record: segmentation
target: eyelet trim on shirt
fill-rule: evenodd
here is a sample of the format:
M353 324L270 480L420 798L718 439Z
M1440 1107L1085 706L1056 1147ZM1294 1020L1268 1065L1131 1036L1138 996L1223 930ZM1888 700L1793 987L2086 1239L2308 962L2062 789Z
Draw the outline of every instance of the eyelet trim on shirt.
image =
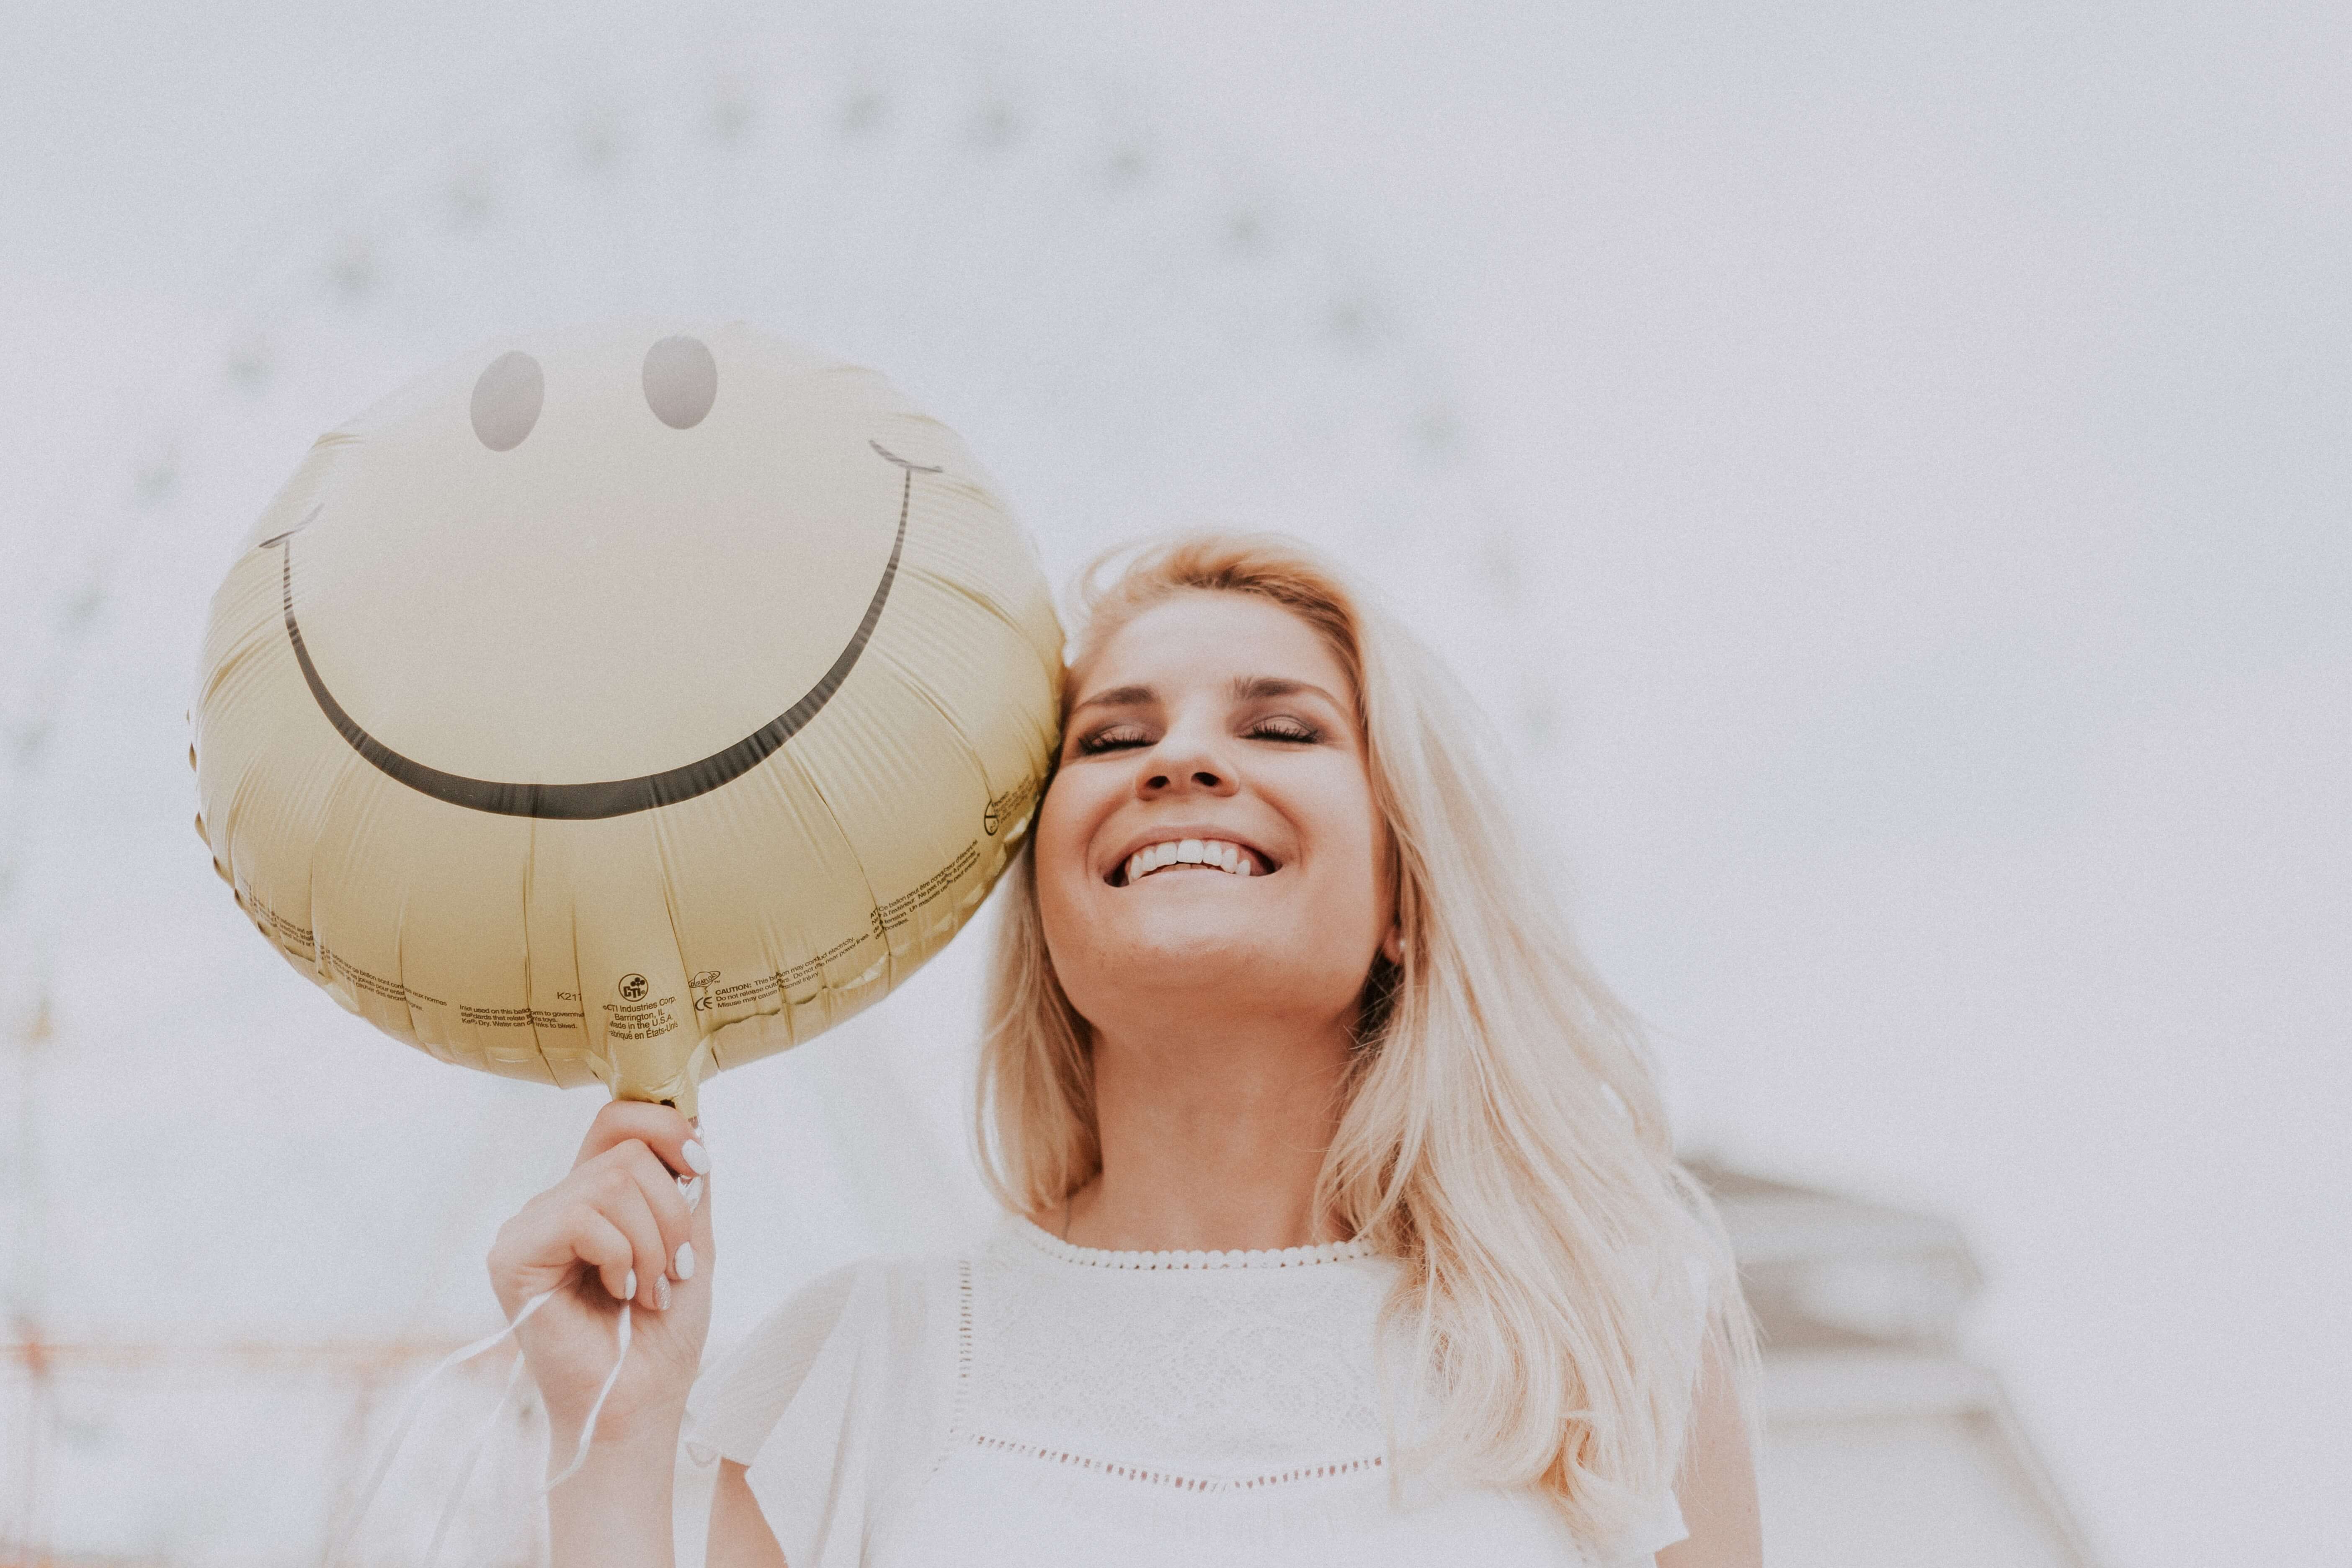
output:
M960 1257L956 1262L958 1290L958 1358L957 1381L960 1386L969 1384L973 1355L972 1331L974 1289L972 1259Z
M949 1429L930 1468L934 1475L943 1466L958 1437L967 1429L974 1347L973 1342L974 1268L972 1259L967 1257L956 1260L958 1309L957 1361Z
M1045 1460L1114 1478L1203 1494L1244 1491L1315 1479L1330 1479L1381 1468L1385 1460L1379 1456L1302 1467L1248 1478L1197 1477L1153 1469L978 1434L971 1438L976 1447Z
M1108 1250L1076 1246L1048 1233L1021 1215L1012 1215L1013 1228L1025 1242L1058 1260L1087 1267L1129 1270L1216 1269L1292 1268L1344 1261L1377 1256L1376 1247L1367 1239L1282 1249L1217 1251L1180 1250L1150 1252Z

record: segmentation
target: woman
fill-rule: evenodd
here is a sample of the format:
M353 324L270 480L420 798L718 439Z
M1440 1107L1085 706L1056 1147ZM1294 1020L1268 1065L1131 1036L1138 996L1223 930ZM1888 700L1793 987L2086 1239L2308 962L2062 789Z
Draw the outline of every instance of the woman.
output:
M677 1478L709 1488L708 1559L717 1568L1041 1563L1396 1564L1461 1561L1751 1568L1761 1560L1749 1439L1754 1335L1713 1208L1673 1158L1654 1081L1622 1017L1580 966L1471 747L1470 704L1429 656L1308 552L1280 540L1204 535L1145 551L1105 586L1087 579L1057 766L1000 914L982 1076L982 1152L1005 1221L962 1258L865 1262L809 1285L694 1389L710 1300L709 1157L696 1129L665 1107L615 1102L600 1113L572 1173L504 1227L489 1263L505 1310L573 1279L521 1332L565 1463L611 1363L614 1297L648 1307L579 1474L550 1497L557 1564L668 1562Z

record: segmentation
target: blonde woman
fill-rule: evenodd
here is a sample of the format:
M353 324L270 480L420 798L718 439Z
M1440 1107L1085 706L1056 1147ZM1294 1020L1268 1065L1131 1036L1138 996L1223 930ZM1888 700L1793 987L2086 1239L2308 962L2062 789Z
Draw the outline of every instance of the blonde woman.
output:
M1205 535L1149 549L1085 585L1057 769L1003 897L981 1070L984 1169L1006 1215L992 1236L958 1258L873 1260L816 1280L695 1384L709 1307L709 1157L696 1129L663 1107L614 1103L599 1115L574 1171L504 1227L489 1264L506 1310L571 1279L521 1334L566 1462L610 1363L615 1296L648 1308L579 1474L549 1500L557 1565L670 1562L674 1507L704 1518L713 1568L1037 1564L1563 1564L1752 1568L1761 1560L1750 1447L1754 1333L1713 1208L1674 1159L1652 1074L1622 1015L1581 967L1480 763L1471 706L1429 656L1312 552L1282 540Z

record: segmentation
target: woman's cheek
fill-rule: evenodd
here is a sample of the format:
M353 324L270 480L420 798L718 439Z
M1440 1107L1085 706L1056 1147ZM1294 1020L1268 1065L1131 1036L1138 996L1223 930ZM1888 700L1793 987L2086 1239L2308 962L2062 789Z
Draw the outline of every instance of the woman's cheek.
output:
M1083 894L1087 872L1085 816L1065 779L1058 779L1040 807L1035 847L1037 888L1041 912L1050 936L1064 934L1070 929L1066 917L1075 900Z

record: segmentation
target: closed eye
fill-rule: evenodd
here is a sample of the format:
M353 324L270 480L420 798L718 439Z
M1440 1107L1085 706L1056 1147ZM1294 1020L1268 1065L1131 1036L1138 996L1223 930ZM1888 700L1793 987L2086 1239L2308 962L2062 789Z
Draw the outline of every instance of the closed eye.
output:
M1270 740L1297 743L1315 743L1323 738L1320 730L1287 714L1257 721L1246 732L1250 738Z
M1150 734L1140 724L1121 721L1079 736L1075 747L1080 754L1090 755L1150 743Z

